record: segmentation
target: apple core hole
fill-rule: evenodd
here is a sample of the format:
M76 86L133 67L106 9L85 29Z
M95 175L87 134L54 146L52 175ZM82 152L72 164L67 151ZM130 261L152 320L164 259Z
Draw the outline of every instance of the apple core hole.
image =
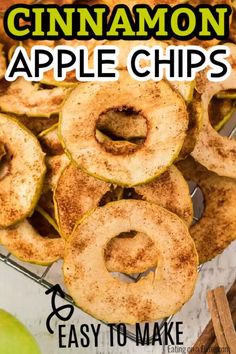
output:
M121 107L110 109L102 113L99 117L96 123L96 138L98 142L102 145L105 150L110 152L115 155L128 154L133 153L143 145L147 136L147 123L146 119L142 114L131 107Z
M142 233L140 238L135 239L136 235L138 237L139 232L135 230L131 230L128 232L123 232L118 235L109 242L104 253L106 261L108 261L110 257L116 256L119 263L120 262L123 262L125 268L125 265L133 265L135 270L135 262L139 261L143 259L144 261L145 254L148 255L150 251L153 256L152 249L155 249L153 243L147 235ZM129 274L118 272L110 272L111 276L124 282L129 283L136 282L142 278L142 277L146 276L151 272L155 272L156 267L150 268L148 265L144 272L138 273ZM116 244L114 248L113 239L122 239L122 241ZM124 245L125 239L127 239L126 244L126 250L118 246ZM144 237L144 240L141 238ZM113 252L110 250L113 249Z

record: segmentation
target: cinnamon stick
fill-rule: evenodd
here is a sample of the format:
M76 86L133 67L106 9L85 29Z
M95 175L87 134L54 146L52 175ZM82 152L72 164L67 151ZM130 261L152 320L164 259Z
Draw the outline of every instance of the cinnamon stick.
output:
M217 352L218 354L219 350L217 339L215 339L209 348L206 353L208 354L216 352ZM234 326L235 329L236 325L236 308L234 308L234 311L232 313L232 318ZM218 348L218 351L214 349ZM236 296L235 297L236 299Z
M191 348L191 354L199 354L199 350L204 349L204 351L207 351L213 342L215 338L215 335L213 326L212 321L209 321L209 322L205 328L201 335L197 340L194 346L194 347Z
M223 350L228 350L232 354L236 354L236 335L229 305L228 301L226 296L224 287L220 287L208 292L207 296L209 309L211 313L212 320L215 333L219 348Z
M196 353L200 354L199 353L200 350L204 349L203 353L208 351L213 344L215 339L215 337L214 328L211 319L198 339L193 347L192 346L191 352L192 354ZM231 312L236 310L236 280L235 280L227 294L227 296L230 306Z
M208 354L220 353L220 351L217 340L216 338L209 348L206 353L206 354L210 353ZM227 351L226 353L228 353Z
M227 298L230 305L231 312L232 312L236 311L236 280L235 280L228 292L227 294Z
M222 307L227 307L226 302L225 304L226 295L224 299L224 294L223 289L224 288L220 287L207 293L207 299L209 310L211 314L212 321L219 348L222 349L228 348L228 346L225 332L224 331L224 327L222 322L226 322L222 320L221 316L223 316L222 311ZM220 292L216 290L220 289Z

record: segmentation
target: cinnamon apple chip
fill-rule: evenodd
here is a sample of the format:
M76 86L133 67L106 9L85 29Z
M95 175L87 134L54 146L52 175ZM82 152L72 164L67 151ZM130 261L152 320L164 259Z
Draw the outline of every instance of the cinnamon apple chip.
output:
M49 89L41 89L40 84L34 84L22 78L20 78L8 85L6 83L5 88L1 86L0 93L0 107L2 111L18 115L24 115L34 117L49 117L54 114L59 112L66 97L68 93L68 89L64 87L60 87Z

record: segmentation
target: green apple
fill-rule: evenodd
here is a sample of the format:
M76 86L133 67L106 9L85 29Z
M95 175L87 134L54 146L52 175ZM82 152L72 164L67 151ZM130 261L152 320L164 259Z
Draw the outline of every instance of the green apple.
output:
M30 333L23 324L10 314L4 310L0 309L0 354L39 354L41 353L38 345L36 341Z

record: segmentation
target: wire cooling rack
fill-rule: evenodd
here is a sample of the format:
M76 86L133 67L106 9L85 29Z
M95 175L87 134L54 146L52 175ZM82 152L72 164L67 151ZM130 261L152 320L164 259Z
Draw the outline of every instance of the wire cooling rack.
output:
M53 264L47 267L25 263L18 260L12 255L6 251L3 247L0 246L0 260L8 266L14 269L18 272L24 275L29 278L33 281L47 289L48 289L55 285L55 284L59 284L65 293L65 300L73 304L73 299L66 293L66 289L64 283L61 269L62 263L61 261L56 262ZM197 222L201 216L204 208L204 202L202 194L198 186L197 186L190 182L189 186L192 199L193 203L194 213L194 222ZM220 133L223 135L231 137L236 137L236 114L234 114L229 123L227 123ZM122 275L121 279L127 282L137 282L141 278L143 274L132 275L134 276L126 275ZM132 326L127 326L127 337L135 342L136 340L135 328ZM159 321L160 331L162 335L163 332L164 324L170 322L172 317ZM150 333L152 333L152 324L150 324ZM114 274L115 277L119 274ZM151 342L152 338L149 339Z

